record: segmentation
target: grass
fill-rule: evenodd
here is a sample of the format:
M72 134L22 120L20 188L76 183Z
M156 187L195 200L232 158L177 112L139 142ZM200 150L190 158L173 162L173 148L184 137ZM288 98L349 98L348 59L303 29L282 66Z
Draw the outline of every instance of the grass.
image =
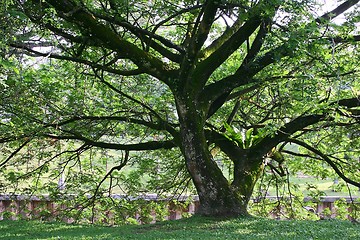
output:
M268 240L295 239L328 239L340 239L344 240L349 239L360 239L360 224L352 223L348 221L328 220L316 221L279 221L260 218L244 218L224 220L196 217L191 218L173 221L167 221L150 225L129 225L114 227L109 227L89 225L79 225L59 223L52 223L33 221L0 221L0 240L15 240L26 239L30 240L41 239L126 239L188 239L254 239L259 240L264 239Z

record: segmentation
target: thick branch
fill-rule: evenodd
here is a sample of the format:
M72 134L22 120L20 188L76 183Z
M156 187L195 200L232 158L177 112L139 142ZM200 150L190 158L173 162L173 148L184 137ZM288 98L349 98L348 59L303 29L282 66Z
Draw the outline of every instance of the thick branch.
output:
M49 124L45 124L44 127L53 127L57 128L61 126L64 126L71 123L79 121L83 121L87 120L94 121L120 121L132 123L137 124L148 127L155 130L168 130L166 125L164 124L159 124L151 122L146 121L144 120L127 117L119 116L75 116L67 120L61 122ZM169 130L172 131L173 129Z
M360 35L354 35L352 36L342 37L338 36L340 37L329 38L329 40L333 41L334 43L338 43L355 42L359 42L360 40Z
M252 61L258 54L260 52L262 45L263 47L264 40L266 36L270 30L271 26L272 18L267 18L269 19L264 20L260 26L259 30L245 58L242 64L247 64L247 63Z
M273 134L267 136L258 144L252 148L251 155L260 157L265 156L265 154L280 143L287 140L294 133L301 130L306 127L317 123L325 119L325 115L321 115L313 114L315 115L301 116L296 118L283 126Z
M214 0L207 0L204 6L202 18L201 22L200 22L191 44L190 45L189 54L191 58L196 57L201 48L205 42L207 38L216 15L217 9L216 1Z
M64 135L56 135L46 134L43 136L55 139L64 140L77 140L82 141L87 145L98 147L106 149L122 150L129 151L142 151L149 150L166 149L170 149L176 147L176 146L172 140L162 141L151 141L142 143L134 144L127 144L111 143L99 141L96 141L77 135L68 136Z
M202 86L202 80L198 76L194 76L192 73L198 61L199 53L207 38L216 15L217 7L214 0L207 0L203 6L199 14L193 28L191 26L191 34L188 35L188 39L189 43L186 50L186 54L183 58L181 65L181 70L179 76L181 83L177 86L178 90L188 92L196 93ZM194 77L189 77L190 73Z
M298 117L286 124L278 130L273 134L266 137L257 145L254 148L252 152L254 154L260 154L257 156L263 156L268 151L274 147L281 142L285 141L290 138L292 134L305 128L306 127L310 126L326 119L327 113L322 114L316 114ZM360 106L359 98L358 97L354 98L344 99L329 104L330 106L336 104L343 107L348 107L348 108Z
M293 54L295 47L290 45L289 41L268 52L264 55L255 59L255 60L250 63L242 64L236 72L235 74L226 77L219 81L209 85L204 88L202 95L203 102L209 103L209 106L219 99L223 99L223 102L219 104L219 108L224 103L226 98L223 96L229 95L234 88L248 84L252 82L255 75L263 69L273 63ZM322 16L325 19L333 14L337 16L354 5L359 2L359 0L353 1L349 0L335 9L331 12L327 13ZM241 27L239 31L241 31Z
M359 107L360 105L360 95L358 96L353 98L343 99L340 100L335 102L331 103L331 105L336 105L337 103L340 107L341 106L349 108Z
M211 105L208 112L208 116L206 117L210 118L223 104L223 103L231 100L237 98L239 98L245 94L250 92L260 87L262 85L258 84L254 84L254 85L244 89L234 92L230 94L226 93L216 99ZM234 114L238 111L236 110L235 112L233 111Z
M217 147L219 147L223 153L224 152L233 162L241 161L241 156L245 156L246 150L241 148L235 144L235 142L228 139L228 138L214 130L208 130L206 133L207 138L211 143L215 143Z
M147 45L151 47L165 57L171 60L172 61L179 63L180 61L180 55L174 53L165 48L153 40L154 39L158 41L164 45L165 46L176 50L181 53L184 53L184 50L182 48L161 36L158 35L153 32L137 27L124 20L119 20L113 17L98 14L94 14L94 16L107 21L107 22L112 23L125 28L135 35L136 36L143 40Z
M209 77L225 60L245 42L253 33L258 27L261 23L261 20L255 17L246 22L235 34L233 34L231 38L225 42L213 53L207 58L200 63L197 67L194 74L197 78L202 80L202 86L207 81Z
M71 0L47 0L47 2L55 8L58 13L58 15L70 22L75 23L78 27L87 31L96 38L102 42L105 47L114 51L135 63L140 68L145 70L145 72L159 79L167 81L168 77L166 73L168 73L168 67L160 60L142 50L135 45L125 40L118 35L110 28L100 23L97 18L86 10Z
M250 63L244 65L236 71L236 73L228 76L219 81L209 85L205 87L202 93L201 97L203 101L209 103L209 108L214 102L218 102L216 110L222 106L228 98L232 90L238 87L253 83L256 85L260 83L254 80L254 76L263 69L269 65L277 61L279 56L287 56L291 51L287 45L283 45L267 53L263 56Z
M127 29L131 32L137 36L141 37L139 38L150 37L147 39L153 43L152 39L158 40L161 43L165 46L176 50L181 53L185 52L184 51L183 49L169 40L161 36L149 31L148 30L139 28L124 20L120 21L114 18L109 16L99 15L94 15L105 20L111 23L113 23L123 27Z
M331 11L324 14L315 20L318 24L326 23L332 19L333 19L340 15L350 8L355 5L360 1L358 0L350 0L346 1Z
M239 18L238 18L231 27L227 28L221 36L216 39L206 48L202 51L201 52L199 55L200 58L206 58L208 57L222 46L224 42L228 41L240 28L242 26L243 22L244 21Z
M228 39L222 36L218 39L224 38L224 42L221 43L221 46L202 62L197 66L195 77L200 78L196 75L200 75L204 82L201 84L204 84L212 73L241 46L244 42L249 40L250 36L259 28L259 30L250 50L247 55L243 61L243 65L247 64L251 60L256 57L260 50L264 41L266 35L270 29L269 26L277 8L271 4L265 6L259 3L259 4L253 7L249 14L251 17L251 12L257 12L249 19L240 27L240 28L236 25L240 23L235 22L234 26L235 30L237 28L239 29L233 33ZM271 13L263 16L266 8L266 10L274 8ZM260 14L261 11L263 14ZM218 42L217 45L220 45Z

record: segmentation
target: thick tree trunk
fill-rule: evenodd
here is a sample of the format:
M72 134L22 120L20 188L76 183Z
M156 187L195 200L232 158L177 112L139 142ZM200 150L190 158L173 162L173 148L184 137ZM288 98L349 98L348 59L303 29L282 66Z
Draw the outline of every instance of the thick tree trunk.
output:
M202 143L202 138L192 133L191 129L183 129L184 142L183 143L183 150L186 160L187 168L191 176L198 193L200 201L200 208L198 213L202 215L215 216L228 216L247 215L246 204L243 204L233 190L217 165L212 159L209 153L205 147L206 145Z
M198 214L210 216L218 216L231 217L243 215L248 215L247 206L253 190L253 187L257 179L256 177L247 177L243 174L236 178L236 184L230 184L223 174L210 154L204 131L204 120L201 113L196 109L188 105L182 104L178 102L179 117L181 122L181 133L182 151L185 157L187 168L191 176L198 193L200 202L200 208ZM239 170L237 173L242 174ZM245 171L249 168L244 168Z
M243 203L247 206L250 200L256 183L260 176L263 171L264 167L263 161L258 159L252 160L243 155L244 156L238 156L237 161L234 161L234 179L231 185L232 185L233 189L240 194Z

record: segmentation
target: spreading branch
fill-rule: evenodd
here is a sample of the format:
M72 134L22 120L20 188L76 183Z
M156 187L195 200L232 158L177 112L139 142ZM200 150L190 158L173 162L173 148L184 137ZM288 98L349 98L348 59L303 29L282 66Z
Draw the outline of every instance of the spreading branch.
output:
M314 153L320 157L333 168L333 169L338 175L338 176L346 182L360 188L360 182L357 182L350 179L345 176L344 174L331 159L319 150L315 148L304 142L297 139L291 139L293 138L289 139L288 138L288 142L294 143L305 148L306 149Z
M259 144L255 146L251 154L259 156L264 156L268 151L282 142L287 141L287 139L291 138L291 135L298 131L302 130L307 127L328 119L328 120L332 120L330 119L326 111L322 114L315 114L302 116L298 117L287 123L274 133L268 136L263 139ZM359 97L353 97L355 98L344 99L334 102L330 103L329 106L337 104L338 106L350 108L359 106L360 102L359 101Z
M135 45L122 38L109 27L101 23L96 17L81 6L70 0L47 0L46 2L55 8L59 16L64 19L77 25L79 28L87 31L97 39L103 43L103 46L114 51L130 60L141 69L150 75L162 80L167 81L169 75L167 74L169 67L159 59L149 54Z
M79 134L73 135L62 135L44 134L44 136L49 138L61 140L78 140L83 142L87 145L88 145L105 149L123 150L128 151L143 151L148 150L167 149L171 149L175 147L177 147L176 146L173 140L155 141L151 141L142 143L134 144L129 144L111 143L99 141L92 140L83 136L77 135Z
M196 31L193 35L194 36L190 45L189 46L188 53L190 58L195 58L208 37L210 30L215 18L218 7L216 1L214 0L207 0L203 7L202 12L202 16L200 13L199 18L202 17L201 21L199 21L198 27L193 29Z
M0 168L1 168L6 164L18 153L31 141L30 137L29 139L27 139L14 151L1 163L0 164Z
M322 24L326 23L332 19L336 18L350 8L359 3L359 0L350 0L346 1L331 11L328 12L324 14L315 20L318 24Z
M288 41L268 52L262 56L255 57L253 61L241 64L241 65L235 73L224 78L214 83L207 85L202 92L202 97L203 101L209 103L209 107L216 101L223 100L220 106L225 103L226 95L230 94L232 90L238 87L246 85L254 82L253 77L262 70L266 67L286 57L291 56L294 52L295 47L290 45L290 41ZM332 11L325 14L319 18L324 19L335 14L336 17L351 7L359 2L359 0L349 0L339 6ZM314 20L317 22L323 24L323 21ZM241 31L242 27L238 30ZM296 37L296 34L292 35Z
M245 42L254 32L258 28L262 21L257 16L250 19L237 31L226 41L222 43L222 45L208 57L200 63L196 68L194 75L201 76L200 80L201 86L205 84L209 77L225 60Z
M10 46L18 49L25 50L29 55L33 55L39 57L51 58L54 59L70 61L72 62L79 63L89 66L93 68L103 70L103 71L123 76L133 76L141 74L145 72L143 69L137 68L139 69L127 70L122 70L114 68L112 68L106 65L98 64L98 63L83 59L79 57L61 55L53 53L54 52L41 52L33 49L29 46L25 44L13 43L11 43Z
M184 53L184 50L179 46L161 36L154 33L154 31L151 32L145 29L142 29L131 24L123 19L122 20L109 16L93 13L95 17L105 20L110 23L123 27L128 30L140 39L150 47L155 50L163 56L177 63L180 63L181 57L179 54L174 53L166 48L174 49L178 52L182 54ZM163 44L166 47L164 47L153 40L156 40Z
M57 128L72 123L82 121L120 121L125 122L132 123L148 127L155 130L167 130L172 133L174 131L175 131L173 128L166 124L156 123L151 122L140 119L133 118L125 116L88 116L85 115L81 116L75 116L63 121L55 123L48 124L44 124L44 128L50 127Z

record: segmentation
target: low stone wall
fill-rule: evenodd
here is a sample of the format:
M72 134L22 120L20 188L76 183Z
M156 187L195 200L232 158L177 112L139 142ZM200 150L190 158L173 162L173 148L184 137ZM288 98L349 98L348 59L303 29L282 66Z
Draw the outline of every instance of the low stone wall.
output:
M360 197L354 197L334 196L325 196L327 197L322 197L320 198L320 202L317 203L317 208L315 209L315 213L316 213L322 218L323 218L322 213L326 208L330 210L333 214L331 216L332 218L336 216L335 203L337 201L341 199L345 199L346 203L349 205L352 203L354 203L358 205L360 205ZM304 201L312 201L312 199L310 198L305 198ZM352 210L351 206L350 208L349 206L348 211L351 212ZM348 216L349 220L351 220L350 216L349 218Z
M59 206L52 201L48 195L35 196L17 195L0 195L0 221L4 218L3 213L13 213L13 219L19 218L19 216L23 218L36 218L36 216L40 216L42 211L45 211L56 216L60 210L66 208L63 206ZM132 201L141 199L146 201L167 202L168 215L165 219L174 220L182 218L183 214L195 214L199 206L199 201L198 196L183 196L176 198L167 198L159 197L155 194L148 194L134 197L130 197L125 195L112 195L111 198L116 199L125 199L129 201ZM355 202L357 198L344 197L338 196L328 196L326 197L322 197L317 203L317 207L306 209L320 215L327 207L331 212L335 212L334 202L340 199L345 199L348 204ZM191 198L191 202L185 206L180 207L171 200L175 199L178 202L182 203L189 202L189 198ZM141 222L141 216L137 213L133 218ZM267 198L274 201L278 200L278 197L267 196ZM304 198L304 206L306 206L306 202L313 200L309 198ZM72 219L62 219L67 222L72 222ZM351 211L350 207L348 211Z
M49 195L28 196L26 195L0 195L0 220L4 220L4 214L7 215L6 218L15 219L33 219L40 218L44 215L48 220L60 215L59 213L67 208L65 205L57 204L51 199ZM128 201L144 200L150 202L152 201L166 203L167 213L166 220L172 220L181 219L184 214L193 215L197 210L199 206L199 201L198 196L182 196L174 198L174 197L169 198L159 197L155 194L150 194L133 197L119 194L115 194L110 197L115 200L124 199ZM141 223L141 213L137 213L133 216L129 216ZM66 218L60 218L66 222L70 223L74 221L72 218ZM110 220L114 217L112 213L108 212L106 214ZM154 220L151 222L155 222L156 216L156 212L152 213ZM70 199L75 197L71 195L66 196ZM188 204L183 203L188 202L191 197L192 201ZM89 200L92 196L88 196Z
M336 212L337 210L335 205L336 201L338 201L342 199L346 202L348 206L347 210L350 214L353 210L351 207L352 203L353 204L357 205L360 209L360 197L338 196L324 196L316 200L310 197L305 197L303 201L304 202L303 207L310 212L317 214L321 218L319 219L334 218L336 217ZM274 202L281 200L285 200L280 198L282 198L283 197L271 196L267 196L266 198ZM316 203L316 207L311 207L307 205L308 202L315 203ZM324 210L325 210L328 209L327 213L323 214ZM352 220L350 216L348 216L348 220ZM328 213L330 212L332 213L329 217ZM272 217L277 218L277 215ZM308 204L311 205L315 205L313 204Z

